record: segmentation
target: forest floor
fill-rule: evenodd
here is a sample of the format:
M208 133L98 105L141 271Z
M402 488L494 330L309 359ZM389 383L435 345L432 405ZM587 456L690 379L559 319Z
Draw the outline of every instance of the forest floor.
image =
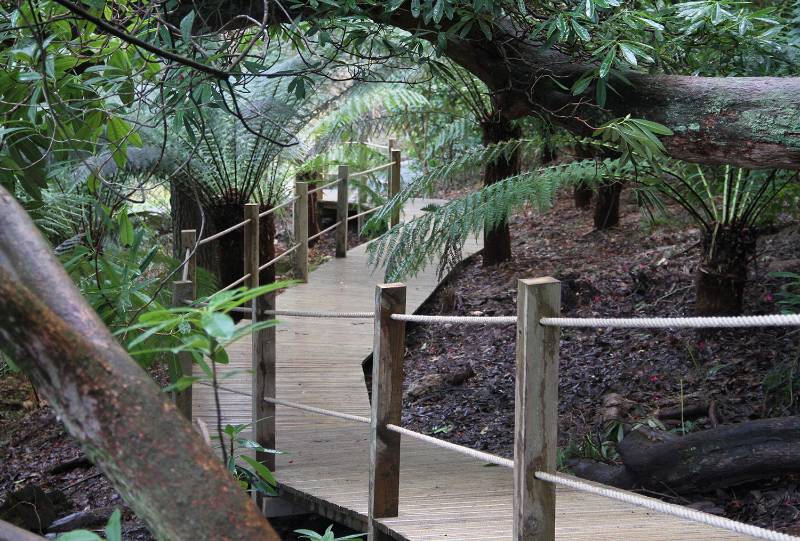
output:
M660 419L666 429L678 432L697 430L724 423L800 413L794 390L800 382L798 332L784 329L750 329L701 335L692 331L564 330L561 343L559 443L565 465L570 458L585 457L613 462L616 458L613 442L624 423L657 419L666 408L699 406L707 413L683 419ZM593 231L591 213L574 209L566 195L547 213L524 212L511 219L514 259L494 268L482 268L479 255L463 263L423 307L424 314L505 315L515 314L517 279L550 275L563 281L563 313L568 316L675 316L693 313L692 277L699 254L699 232L677 215L653 227L645 226L634 204L624 204L621 226L605 232ZM513 445L515 338L514 327L409 326L403 422L407 427L456 442L510 457ZM122 508L124 540L151 540L144 523L134 517L110 483L92 466L77 460L82 454L49 407L38 403L26 378L6 371L0 377L0 503L15 491L34 484L46 492L57 491L53 512L59 517L80 510ZM790 533L800 533L800 478L785 478L709 493L662 497L674 502ZM768 275L771 271L800 269L800 228L795 223L761 239L758 259L746 291L746 314L777 313L776 295L781 283ZM310 516L277 522L283 539L297 539L290 531L301 526L323 531L328 521ZM326 238L310 251L312 266L333 254L333 238ZM349 245L360 242L350 234Z
M559 443L562 466L577 457L612 462L617 459L614 442L626 425L656 420L667 430L682 433L740 421L800 413L800 403L795 395L800 352L797 329L762 328L698 334L693 330L564 329L560 348ZM510 220L513 260L491 268L483 268L478 254L461 265L422 308L422 313L469 315L516 315L517 279L552 276L562 281L562 314L569 317L624 317L693 315L692 277L700 254L700 232L678 214L655 226L644 225L640 211L633 203L623 204L621 226L605 231L594 231L591 211L576 210L566 193L549 213L522 212ZM509 326L410 325L406 344L403 425L457 443L510 457L513 453L515 354L515 327ZM709 493L683 495L655 494L670 501L782 531L800 534L800 478L787 477ZM787 223L776 232L760 239L756 264L746 288L745 314L779 313L776 295L782 282L769 276L772 271L800 269L800 226ZM695 415L666 419L658 417L668 409L700 410Z

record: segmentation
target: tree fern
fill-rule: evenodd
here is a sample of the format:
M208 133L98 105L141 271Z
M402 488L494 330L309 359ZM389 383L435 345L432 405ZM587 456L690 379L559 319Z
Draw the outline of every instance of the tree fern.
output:
M510 215L527 205L543 210L552 206L558 189L564 186L580 183L595 184L610 177L621 176L630 173L630 166L609 160L604 161L586 160L540 168L511 177L429 211L417 219L395 226L368 246L370 264L385 268L386 280L393 281L412 277L431 264L437 264L440 276L447 272L459 260L462 247L470 236L477 236L485 228L491 228L502 222ZM426 182L411 185L394 199L409 200ZM487 153L499 153L511 147L502 143L494 148L483 149ZM387 204L374 219L375 223L388 213L391 207Z

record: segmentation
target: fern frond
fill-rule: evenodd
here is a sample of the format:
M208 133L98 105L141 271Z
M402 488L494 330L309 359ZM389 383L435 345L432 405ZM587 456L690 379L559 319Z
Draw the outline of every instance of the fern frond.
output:
M484 229L491 229L503 223L511 214L527 205L543 210L552 206L559 188L580 183L594 185L612 178L623 178L630 173L630 167L611 160L600 162L586 160L540 168L510 177L430 211L415 220L397 225L368 245L369 263L376 267L384 267L386 281L395 281L412 277L431 264L438 263L440 274L448 271L455 259L454 250L460 252L469 236L480 235ZM501 144L496 148L484 149L487 154L496 156L514 146ZM413 197L421 185L414 185L404 194L403 201ZM379 220L388 215L385 207L374 220Z

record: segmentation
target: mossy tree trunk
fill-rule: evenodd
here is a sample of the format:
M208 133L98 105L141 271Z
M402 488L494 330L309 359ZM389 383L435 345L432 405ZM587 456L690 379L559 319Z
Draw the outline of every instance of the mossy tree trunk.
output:
M28 216L10 194L0 186L0 347L11 355L53 407L88 456L110 480L137 515L145 521L157 539L176 541L217 540L279 540L276 534L215 454L141 367L120 346L84 299Z

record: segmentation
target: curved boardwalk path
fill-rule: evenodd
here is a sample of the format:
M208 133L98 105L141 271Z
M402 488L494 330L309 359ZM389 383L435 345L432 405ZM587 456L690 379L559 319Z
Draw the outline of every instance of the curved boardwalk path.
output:
M512 477L510 469L485 465L461 455L405 438L401 447L400 517L381 520L387 532L399 540L510 540L512 536ZM276 446L287 454L278 456L276 474L283 495L320 514L366 532L369 455L369 426L277 406ZM370 409L361 363L372 352L373 320L284 318L277 331L277 398L368 417ZM574 541L623 540L724 540L745 538L736 534L559 487L557 494L557 539ZM277 296L278 310L374 311L374 286L382 280L382 273L369 269L364 245L349 251L346 258L330 260L311 273L309 283L295 286ZM250 398L221 391L223 423L249 423L252 416ZM434 268L407 283L407 312L414 312L438 286ZM202 418L212 430L216 425L213 396L209 387L197 386L195 390L193 416ZM229 351L232 370L250 370L250 338L235 344ZM250 394L250 374L241 374L225 381L224 385ZM416 200L406 210L406 219L430 201ZM480 244L472 240L465 248L465 256L480 250Z

